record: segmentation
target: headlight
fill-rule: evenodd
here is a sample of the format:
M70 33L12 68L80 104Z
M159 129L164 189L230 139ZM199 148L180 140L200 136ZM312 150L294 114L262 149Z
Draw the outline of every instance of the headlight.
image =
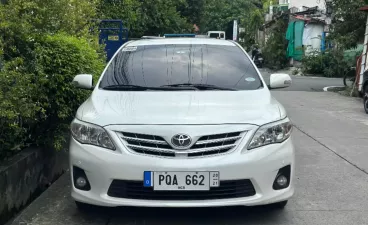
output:
M91 124L80 121L76 119L75 118L71 124L71 132L74 139L83 144L87 144L94 145L105 148L113 150L115 150L115 147L112 141L107 133L103 128L96 125Z
M249 144L248 147L249 150L252 149L267 145L276 143L280 143L284 141L290 137L292 129L292 125L289 119L287 117L286 119L272 123L261 126L254 135Z

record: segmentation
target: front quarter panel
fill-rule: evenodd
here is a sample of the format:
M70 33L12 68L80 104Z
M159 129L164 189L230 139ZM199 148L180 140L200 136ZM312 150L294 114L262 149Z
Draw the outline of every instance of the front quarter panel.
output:
M286 110L283 105L279 102L272 96L272 100L271 101L272 103L277 105L279 109L280 115L280 119L282 119L286 117L287 117L287 113Z

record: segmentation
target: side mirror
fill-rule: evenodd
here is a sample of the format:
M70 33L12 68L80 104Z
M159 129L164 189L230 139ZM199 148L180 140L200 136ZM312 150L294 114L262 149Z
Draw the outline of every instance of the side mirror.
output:
M93 87L93 76L89 74L82 74L75 76L75 78L73 80L73 84L77 87L79 88L91 90Z
M270 83L269 88L272 89L285 88L291 86L292 82L292 81L291 77L287 74L271 74L270 79Z

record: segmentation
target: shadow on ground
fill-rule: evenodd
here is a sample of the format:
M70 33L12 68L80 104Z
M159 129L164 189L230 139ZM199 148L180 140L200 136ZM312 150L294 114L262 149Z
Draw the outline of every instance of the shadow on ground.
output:
M148 224L152 225L173 224L177 225L184 224L234 224L274 224L278 223L282 224L282 221L286 218L282 217L288 212L267 206L262 207L230 207L208 208L141 208L129 207L107 208L94 207L87 212L81 212L81 215L87 216L91 214L95 215L100 214L100 216L108 215L110 217L106 224L140 224L144 225Z

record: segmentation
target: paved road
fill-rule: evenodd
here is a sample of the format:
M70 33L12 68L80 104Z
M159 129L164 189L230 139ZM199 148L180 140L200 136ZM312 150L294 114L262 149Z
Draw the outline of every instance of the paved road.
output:
M278 91L320 91L322 92L324 87L331 86L343 86L343 79L341 78L332 78L318 77L296 76L291 75L292 77L293 82L292 86L286 89L281 89ZM260 69L260 71L264 78L267 84L269 84L269 78L271 73L269 70L265 69Z
M357 99L344 97L334 93L324 92L284 92L278 91L273 93L278 100L283 103L296 127L293 134L294 143L296 147L296 193L285 209L281 211L273 210L263 207L244 207L189 209L157 209L135 208L97 209L93 212L85 214L78 212L69 195L70 184L68 175L65 175L15 219L13 225L27 224L31 225L82 225L86 224L97 225L189 225L199 224L204 225L244 225L248 224L277 225L330 225L359 225L368 224L368 165L367 161L368 157L368 117L364 113L361 102Z

